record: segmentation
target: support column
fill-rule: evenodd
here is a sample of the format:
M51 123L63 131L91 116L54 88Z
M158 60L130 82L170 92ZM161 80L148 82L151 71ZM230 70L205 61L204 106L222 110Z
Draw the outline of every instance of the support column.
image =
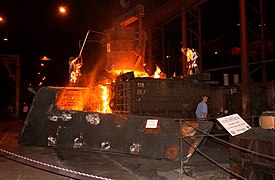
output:
M165 61L166 50L165 52L165 30L163 27L161 33L162 33L161 37L162 41L161 40L162 48L162 66L163 70L167 71L166 70Z
M182 36L182 47L187 47L187 31L186 26L187 28L186 21L186 5L185 0L183 0L182 8L181 13L181 20L182 34L181 32ZM186 56L182 54L182 74L186 74L186 69L187 61Z
M148 29L147 32L148 39L147 43L148 47L147 49L148 57L146 64L146 71L148 74L148 70L150 75L153 73L154 66L153 65L154 59L153 61L152 48L152 33L151 29Z
M15 79L16 83L15 81L16 85L16 98L15 113L15 119L18 120L19 118L19 111L20 113L19 109L20 105L19 103L20 99L20 59L18 56L16 59L16 74L15 78L17 79Z
M246 7L246 0L240 0L240 17L241 37L241 64L242 84L242 115L245 117L249 115L248 106L248 98L249 94L248 89L249 78L248 61L248 51L247 34Z
M266 18L265 13L264 15L265 10L264 8L266 7L264 3L266 1L260 0L260 8L261 24L261 61L263 62L262 65L262 82L266 82L267 80L267 67L265 62L267 58L266 59L267 48L266 31Z
M203 71L202 66L203 57L202 56L202 43L201 28L201 10L199 7L198 12L198 48L199 46L198 51L200 55L198 65L201 73Z

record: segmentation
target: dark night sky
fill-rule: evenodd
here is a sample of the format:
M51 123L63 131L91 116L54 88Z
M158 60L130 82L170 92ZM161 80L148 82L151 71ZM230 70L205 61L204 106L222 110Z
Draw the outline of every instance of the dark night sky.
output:
M49 78L51 78L52 85L64 85L64 81L68 75L68 64L67 64L69 57L78 55L79 51L79 40L83 40L86 34L89 29L98 31L102 31L112 25L112 16L122 10L119 1L107 0L76 0L60 1L38 0L0 0L0 16L5 17L5 22L0 25L0 35L2 40L4 36L8 36L9 42L0 42L0 54L5 54L20 55L21 65L21 73L25 83L34 83L34 77L39 69L36 69L42 61L38 61L43 55L53 59L52 61L43 62L48 66L47 73L50 74ZM66 5L68 14L64 15L59 14L58 9L58 5ZM93 40L93 34L90 33L89 38Z
M122 13L123 9L118 0L69 0L65 1L35 0L0 0L0 15L7 19L3 24L0 24L0 35L2 40L3 36L8 36L9 42L0 42L0 54L11 54L20 55L22 67L22 77L25 83L34 83L34 77L36 76L37 68L40 62L39 60L42 56L46 56L54 60L47 62L49 66L47 70L51 84L60 86L64 85L68 77L68 58L72 56L77 56L79 52L79 40L84 40L87 30L91 29L98 31L102 31L112 26L112 20ZM223 33L232 33L232 31L239 31L235 24L238 23L238 10L239 0L210 0L202 6L202 39L206 42L219 37ZM66 5L68 9L68 14L63 16L58 13L58 5ZM99 44L89 44L84 50L83 54L87 53L92 56L96 54L90 50ZM275 12L268 10L268 17L272 17ZM274 1L267 0L268 8L273 7L269 4ZM274 35L274 20L268 22L273 22L272 31ZM89 59L88 65L93 61ZM87 68L84 63L83 69Z

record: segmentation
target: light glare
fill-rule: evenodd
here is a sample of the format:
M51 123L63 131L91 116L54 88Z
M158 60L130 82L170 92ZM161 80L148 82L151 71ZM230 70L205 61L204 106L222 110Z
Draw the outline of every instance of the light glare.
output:
M66 12L66 8L64 6L60 6L59 8L59 12L64 13Z

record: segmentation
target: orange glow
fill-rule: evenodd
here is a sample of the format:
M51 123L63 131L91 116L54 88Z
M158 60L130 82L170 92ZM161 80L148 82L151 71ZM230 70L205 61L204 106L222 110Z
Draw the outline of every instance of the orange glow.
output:
M4 23L5 19L4 18L0 16L0 22L1 24Z
M62 6L59 6L59 12L63 14L67 13L66 12L66 7Z
M113 88L112 83L112 79L115 83L116 78L122 74L130 72L134 72L134 77L148 77L150 76L144 71L140 71L134 70L130 69L123 69L118 70L113 69L108 72L113 76L110 78L108 78L108 81L102 80L95 85L93 79L94 76L90 76L89 80L91 81L89 87L90 88L71 87L67 87L58 93L57 100L57 106L61 109L74 110L103 113L113 113L110 106L111 102L110 102L114 95L112 89ZM162 78L162 79L166 78L165 74L161 72L161 70L157 65L156 67L155 78Z
M53 60L45 56L44 56L41 58L39 59L44 61Z
M132 72L133 71L134 72L134 76L137 77L148 77L148 74L146 72L138 71L134 70L136 71L130 70L112 70L112 73L116 75L114 76L119 76L120 75L128 72Z
M74 72L73 71L70 75L70 82L75 83L77 82L78 77L76 73Z
M111 96L110 97L111 92L108 85L98 85L89 88L69 87L67 87L58 92L57 97L57 105L60 109L71 110L86 111L93 112L108 113L112 113L112 112L109 106L109 103Z
M102 101L102 107L100 112L103 113L110 113L112 112L109 106L110 97L108 87L103 85L100 85L101 89L102 89L102 93L101 97Z
M65 88L57 93L57 107L61 108L59 109L74 110L83 111L85 107L87 92L88 92L88 88Z
M161 69L156 65L156 71L154 73L154 78L160 78L161 73Z

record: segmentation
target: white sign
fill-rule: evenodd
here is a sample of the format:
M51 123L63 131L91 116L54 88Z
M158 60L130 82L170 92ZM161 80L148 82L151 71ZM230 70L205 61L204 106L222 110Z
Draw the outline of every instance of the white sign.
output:
M158 120L156 119L147 119L146 126L146 128L157 128Z
M233 115L226 116L221 118L217 118L217 119L226 130L233 136L235 136L243 133L252 128L237 114L233 114Z

